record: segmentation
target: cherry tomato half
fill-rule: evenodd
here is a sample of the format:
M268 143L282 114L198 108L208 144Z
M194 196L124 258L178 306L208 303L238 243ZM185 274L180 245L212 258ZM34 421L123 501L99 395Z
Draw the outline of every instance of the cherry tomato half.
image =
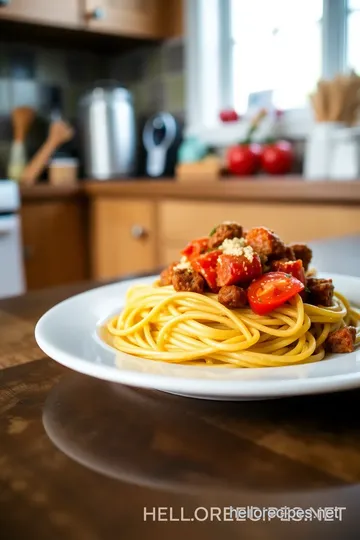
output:
M248 298L251 309L257 314L263 315L272 311L283 304L298 293L304 290L304 284L290 274L286 274L282 272L270 272L253 282L248 289Z

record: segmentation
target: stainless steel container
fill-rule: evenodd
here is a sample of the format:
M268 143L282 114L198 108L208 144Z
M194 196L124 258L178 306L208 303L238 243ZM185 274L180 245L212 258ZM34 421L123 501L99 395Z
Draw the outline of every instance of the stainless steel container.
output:
M111 81L100 82L92 89L87 92L80 101L80 125L85 175L89 178L104 180L124 176L131 176L135 170L136 146L136 128L132 97L130 92Z

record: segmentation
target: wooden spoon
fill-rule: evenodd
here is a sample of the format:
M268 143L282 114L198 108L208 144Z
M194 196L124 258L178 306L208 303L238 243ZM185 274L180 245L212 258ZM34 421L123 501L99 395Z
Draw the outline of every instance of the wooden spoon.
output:
M31 124L33 121L35 116L35 112L32 108L23 106L25 107L19 107L14 109L12 113L12 119L14 134L14 140L18 142L24 142L25 139Z
M74 135L74 129L64 121L60 120L52 123L50 126L48 137L24 170L21 177L21 181L25 184L30 185L34 184L47 164L49 160L59 146L72 139Z

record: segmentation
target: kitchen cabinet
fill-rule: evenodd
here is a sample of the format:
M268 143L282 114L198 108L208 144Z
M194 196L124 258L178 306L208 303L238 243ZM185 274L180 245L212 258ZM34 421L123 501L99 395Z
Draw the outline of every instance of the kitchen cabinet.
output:
M0 19L8 19L26 22L31 22L39 24L45 24L57 26L63 26L72 27L80 25L82 21L81 6L80 0L63 0L59 1L39 0L10 0L4 5L0 4Z
M87 25L88 29L100 32L107 32L115 34L134 37L155 38L178 36L182 34L182 0L85 0Z
M69 283L83 280L89 277L88 270L87 230L86 211L81 201L76 199L72 200L55 200L29 200L22 205L21 212L25 271L27 286L29 290Z
M155 204L141 199L126 199L96 198L91 203L91 218L92 278L97 279L112 279L118 276L134 272L143 272L155 270L157 264L156 248L157 242L155 219Z

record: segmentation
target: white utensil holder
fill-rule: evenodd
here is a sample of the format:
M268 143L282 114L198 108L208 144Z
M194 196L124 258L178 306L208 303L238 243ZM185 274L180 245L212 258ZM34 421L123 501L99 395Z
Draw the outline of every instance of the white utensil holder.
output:
M334 180L354 180L360 178L360 134L357 128L345 128L335 133L334 136L335 145L332 160L332 166L330 174L330 178Z
M334 150L336 144L334 135L336 132L344 127L342 123L332 122L320 122L315 124L306 144L305 160L304 165L304 175L306 180L316 180L321 179L325 180L330 178L331 173Z

